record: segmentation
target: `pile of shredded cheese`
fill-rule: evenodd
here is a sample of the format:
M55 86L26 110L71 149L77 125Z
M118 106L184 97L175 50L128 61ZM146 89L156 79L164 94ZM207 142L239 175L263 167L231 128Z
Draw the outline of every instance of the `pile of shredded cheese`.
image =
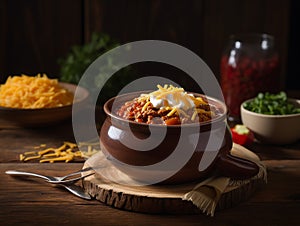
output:
M65 89L66 88L61 87L57 79L49 79L46 74L39 74L35 76L20 75L22 76L10 76L4 84L0 86L0 106L5 107L30 109L59 107L72 104L74 96L74 94Z
M183 88L175 87L172 85L165 85L162 87L161 85L157 85L158 90L152 92L148 94L143 94L139 97L141 101L146 101L146 103L143 107L142 112L146 110L150 102L154 107L163 109L172 110L167 114L168 118L174 114L182 114L186 116L188 115L184 112L190 109L194 109L193 115L192 115L191 119L194 120L198 113L213 115L215 114L211 111L207 111L197 108L201 105L207 105L209 104L200 97L195 97L192 95L187 93Z
M76 157L79 158L85 158L85 159L90 157L99 151L95 148L98 144L99 143L82 142L78 145L74 143L65 141L60 147L56 148L52 147L46 148L46 144L42 144L38 146L34 147L34 149L39 149L41 150L33 151L29 151L22 154L20 154L20 161L24 161L24 162L32 160L39 160L40 163L48 162L51 163L65 161L63 162L68 162L73 161Z

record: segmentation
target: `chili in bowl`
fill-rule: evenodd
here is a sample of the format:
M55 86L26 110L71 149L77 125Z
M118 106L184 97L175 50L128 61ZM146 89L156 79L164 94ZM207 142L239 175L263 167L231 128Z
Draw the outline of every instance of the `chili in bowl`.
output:
M135 180L149 184L161 183L166 184L177 184L204 179L213 173L218 172L223 175L238 179L243 179L251 177L257 174L258 168L255 163L230 155L232 144L231 134L227 124L227 109L225 104L217 99L200 94L187 92L181 88L166 85L163 87L158 85L158 90L151 92L145 91L125 94L112 98L105 103L104 108L107 117L101 128L100 137L101 149L115 167Z

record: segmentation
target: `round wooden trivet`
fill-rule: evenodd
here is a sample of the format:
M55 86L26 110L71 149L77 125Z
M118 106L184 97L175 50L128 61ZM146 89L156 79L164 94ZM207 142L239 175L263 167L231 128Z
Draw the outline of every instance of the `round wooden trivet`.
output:
M193 189L197 183L193 183L178 185L160 185L138 186L131 186L120 184L107 180L97 173L92 176L85 178L83 182L83 186L87 192L101 202L113 207L120 209L131 211L147 213L187 214L191 214L202 213L191 201L182 200L182 196ZM218 203L216 210L220 210L232 207L248 199L257 189L261 185L265 182L261 176L242 185L228 186L222 195ZM120 171L113 166L109 166L109 169L105 169L110 171L110 176L120 177ZM86 163L84 167L91 166Z

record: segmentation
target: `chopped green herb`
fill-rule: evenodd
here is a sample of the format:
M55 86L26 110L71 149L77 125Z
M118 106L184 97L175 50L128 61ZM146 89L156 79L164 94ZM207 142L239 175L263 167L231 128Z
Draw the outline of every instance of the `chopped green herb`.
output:
M260 93L251 101L243 104L243 107L248 110L254 112L263 114L274 115L280 115L293 114L300 113L300 108L295 106L291 103L288 102L287 94L286 93L282 91L277 94L272 94L267 92L265 93Z
M66 56L58 60L60 67L60 81L71 83L78 84L82 76L86 70L99 56L120 45L118 41L115 40L105 33L93 33L90 41L85 43L82 45L74 45ZM102 105L110 98L118 94L123 87L132 81L137 78L137 74L131 65L120 69L111 77L112 71L116 70L120 67L119 58L111 54L110 57L105 58L101 68L95 69L95 76L90 77L89 82L81 82L81 85L88 89L91 93L96 92L102 89L100 94L97 103ZM96 85L94 87L90 87L89 83L92 83ZM101 88L105 82L105 87ZM109 81L104 82L107 79Z

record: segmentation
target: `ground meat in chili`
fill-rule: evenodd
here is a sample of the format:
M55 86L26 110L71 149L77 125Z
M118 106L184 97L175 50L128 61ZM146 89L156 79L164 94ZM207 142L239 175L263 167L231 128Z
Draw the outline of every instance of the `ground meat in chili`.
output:
M202 104L196 108L192 108L186 111L177 113L170 116L168 116L172 109L173 108L155 108L150 102L144 110L143 108L147 101L148 100L141 100L138 98L127 102L118 109L117 115L123 118L133 121L141 123L153 124L157 124L174 125L191 123L208 121L212 119L216 115L217 111L216 107L206 104ZM197 114L196 121L191 119L195 111L195 110L202 110Z

